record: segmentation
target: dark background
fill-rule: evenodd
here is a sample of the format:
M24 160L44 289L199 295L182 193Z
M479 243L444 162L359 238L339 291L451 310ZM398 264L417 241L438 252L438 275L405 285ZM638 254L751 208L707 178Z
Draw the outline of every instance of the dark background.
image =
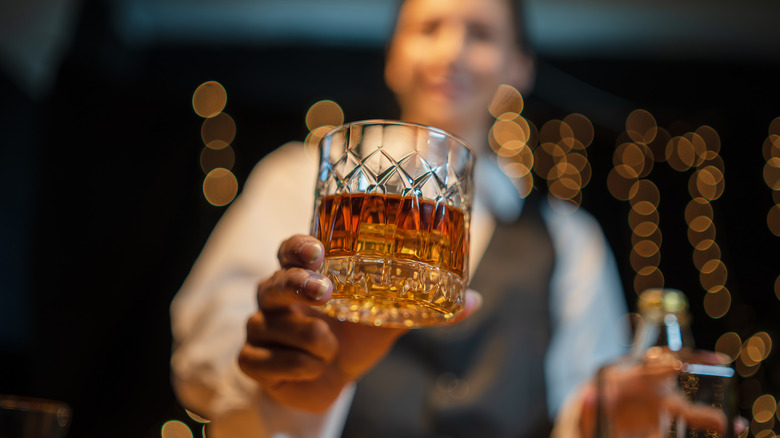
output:
M1 78L0 118L2 186L2 343L0 347L0 392L66 400L75 409L71 437L155 437L166 420L177 419L194 425L174 399L169 380L170 332L168 306L224 208L211 206L202 197L200 118L191 110L193 90L204 81L218 80L228 92L227 111L237 124L235 174L241 184L257 160L283 142L306 137L305 111L321 98L340 103L348 120L394 116L396 108L382 82L383 47L302 43L258 44L234 43L149 45L141 47L126 44L109 24L110 2L87 2L80 12L75 37L58 70L54 87L45 97L32 99L7 76ZM599 219L618 259L630 307L634 308L633 272L628 261L632 236L627 220L629 205L610 196L606 184L616 140L630 111L641 107L651 112L662 127L691 130L706 123L720 134L726 171L726 193L713 203L718 237L733 299L731 311L719 320L710 319L700 307L703 295L687 238L683 210L688 200L687 177L658 163L651 178L661 189L662 268L668 286L685 290L691 299L697 345L711 350L720 334L735 330L744 340L757 331L767 331L777 343L779 302L774 292L780 239L769 232L765 216L773 204L772 193L761 178L764 161L761 150L770 122L780 114L780 58L770 50L755 56L564 55L540 51L537 87L526 100L525 116L538 124L579 111L596 124L596 140L588 152L594 175L584 192L583 205ZM752 378L745 400L763 394L780 395L780 368L774 351Z

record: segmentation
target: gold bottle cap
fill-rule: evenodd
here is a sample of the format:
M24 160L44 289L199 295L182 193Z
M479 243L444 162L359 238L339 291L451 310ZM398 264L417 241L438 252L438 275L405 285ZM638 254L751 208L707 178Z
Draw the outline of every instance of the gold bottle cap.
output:
M674 289L655 288L643 291L639 296L638 309L640 313L661 312L666 313L685 314L688 310L688 301L686 297L681 291Z

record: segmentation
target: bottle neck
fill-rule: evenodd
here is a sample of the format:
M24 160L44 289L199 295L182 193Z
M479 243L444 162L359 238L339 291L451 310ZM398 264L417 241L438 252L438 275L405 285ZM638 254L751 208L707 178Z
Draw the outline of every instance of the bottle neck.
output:
M683 314L658 312L654 314L644 314L635 336L634 342L631 355L637 358L642 357L649 350L654 347L661 347L667 349L672 352L677 352L685 348L690 349L694 348L693 339L687 315Z

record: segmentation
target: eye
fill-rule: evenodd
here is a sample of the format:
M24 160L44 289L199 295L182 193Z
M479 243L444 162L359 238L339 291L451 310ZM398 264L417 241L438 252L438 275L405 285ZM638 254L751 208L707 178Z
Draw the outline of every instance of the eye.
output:
M439 26L439 22L431 20L432 21L427 21L420 23L418 28L418 32L423 35L433 35L437 30Z
M475 41L486 42L496 41L498 38L498 34L496 30L488 24L475 22L468 25L468 31L469 37Z

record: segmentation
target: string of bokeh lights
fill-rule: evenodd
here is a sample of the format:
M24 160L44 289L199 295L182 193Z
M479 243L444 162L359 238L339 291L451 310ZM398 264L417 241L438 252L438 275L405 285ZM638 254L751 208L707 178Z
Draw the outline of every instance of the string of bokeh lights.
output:
M731 310L732 296L727 286L728 270L721 258L712 203L720 198L725 188L725 168L720 152L720 137L714 129L706 125L674 138L667 129L659 126L651 113L638 108L626 117L626 128L618 137L613 155L613 166L607 177L607 189L614 198L630 203L628 222L632 232L632 246L629 257L635 275L633 285L636 293L651 287L664 287L665 278L660 268L662 235L658 209L662 195L654 182L649 178L656 164L664 163L679 173L689 172L687 189L690 197L684 212L693 263L704 291L703 308L711 319L721 319ZM521 115L524 104L522 94L512 87L502 84L488 109L495 119L487 140L502 170L515 184L523 197L529 195L538 181L545 181L548 196L563 201L563 212L575 211L582 203L582 189L589 184L592 173L587 151L594 138L593 124L586 116L576 113L546 122L539 128ZM224 111L227 93L219 83L210 81L200 85L193 95L193 107L198 115L204 118L201 135L205 147L201 153L201 168L206 175L203 186L204 198L215 207L229 204L236 196L238 185L231 171L235 158L231 144L235 136L235 122ZM727 356L743 380L740 384L740 408L752 414L749 429L740 437L774 438L776 420L780 421L780 405L774 396L764 392L756 373L772 351L772 336L763 330L743 339L733 330L718 337L714 350ZM767 225L773 235L780 237L780 116L772 121L763 149L764 160L763 179L772 191L773 204L767 215ZM313 153L323 135L334 127L344 123L344 112L333 100L319 100L306 111L305 121L308 132L303 145ZM189 427L181 421L171 420L163 425L162 438L193 437ZM206 436L206 420L187 411L190 418L203 425L202 436ZM774 284L774 294L780 301L780 274Z
M770 124L768 131L768 136L763 145L762 151L765 162L763 169L763 177L766 184L772 191L772 199L774 204L767 214L767 225L770 232L775 236L780 237L780 117L776 117ZM776 296L780 301L780 276L779 274L774 283L774 291Z
M192 105L195 113L205 119L201 127L201 138L205 146L202 150L200 156L200 162L201 168L205 175L202 188L205 199L212 205L220 207L225 206L232 202L238 191L238 182L232 171L235 161L235 153L231 144L236 136L236 126L232 117L224 111L227 100L227 93L223 86L215 81L207 81L198 86L193 94Z

